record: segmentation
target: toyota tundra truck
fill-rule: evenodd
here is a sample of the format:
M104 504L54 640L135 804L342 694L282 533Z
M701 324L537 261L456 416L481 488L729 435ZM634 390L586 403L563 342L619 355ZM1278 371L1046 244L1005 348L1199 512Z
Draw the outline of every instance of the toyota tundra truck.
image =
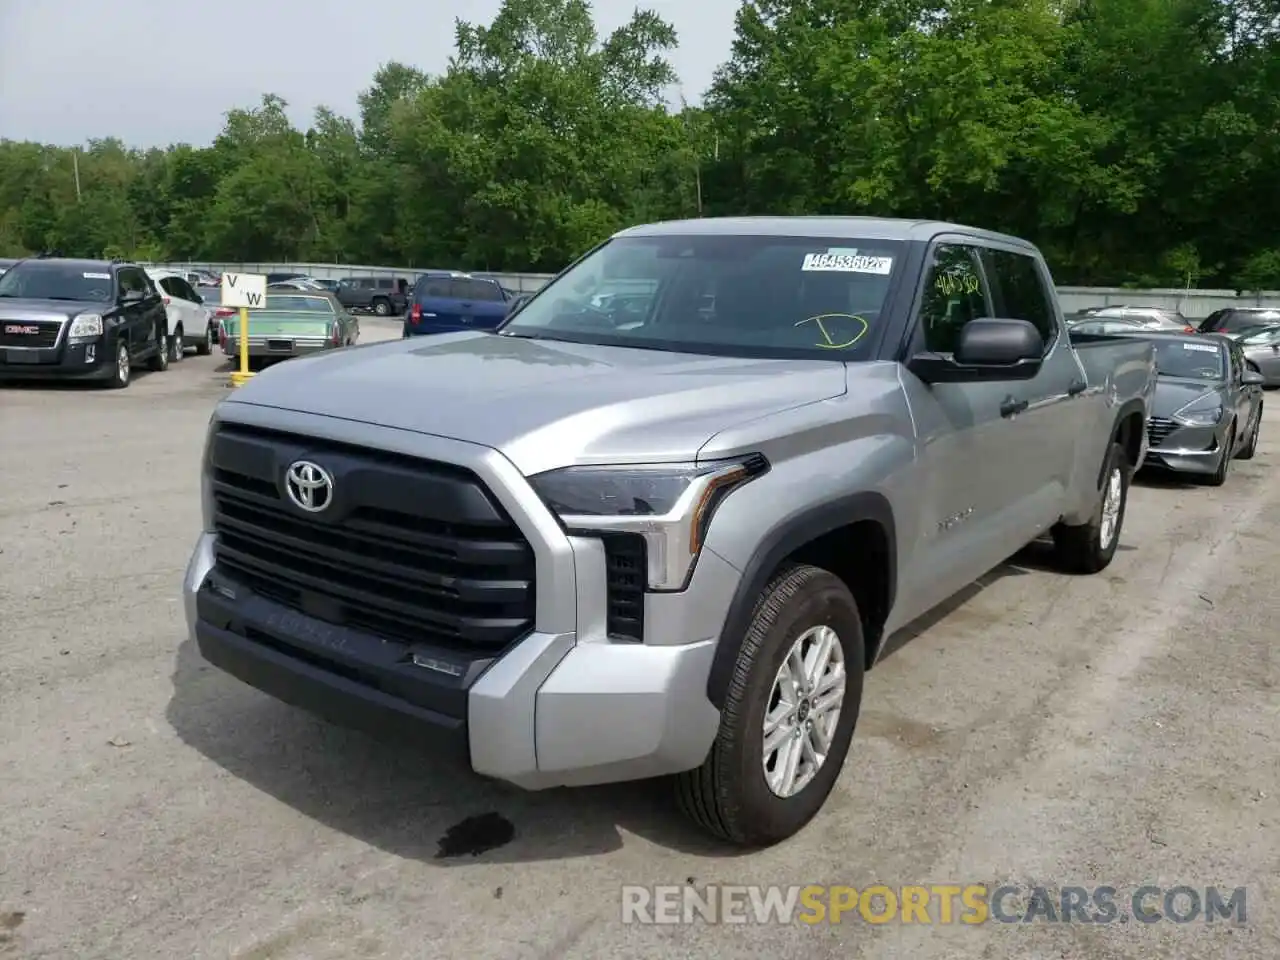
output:
M696 823L731 844L761 847L792 836L820 811L849 753L865 679L890 637L1040 536L1049 534L1064 572L1094 574L1112 562L1121 534L1131 475L1144 459L1154 351L1147 341L1068 337L1049 271L1035 246L1010 236L939 222L857 218L750 218L661 223L621 231L571 265L496 328L368 345L271 368L219 404L209 425L202 472L203 527L184 579L189 634L209 663L278 699L383 737L457 754L477 773L531 789L664 777ZM621 306L597 293L622 286L646 294Z

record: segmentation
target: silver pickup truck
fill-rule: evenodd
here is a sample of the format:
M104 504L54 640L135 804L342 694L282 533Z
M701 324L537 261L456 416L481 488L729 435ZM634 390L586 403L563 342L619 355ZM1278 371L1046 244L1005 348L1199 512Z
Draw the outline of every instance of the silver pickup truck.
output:
M630 228L586 254L523 305L495 332L464 332L376 344L286 363L262 374L219 405L210 424L203 467L203 527L184 581L189 630L206 660L267 693L331 719L407 742L455 750L475 772L534 789L671 775L683 807L704 828L734 844L760 846L792 836L822 808L848 753L868 671L889 637L1041 535L1050 534L1064 570L1089 574L1107 567L1118 545L1131 474L1143 459L1155 367L1149 342L1098 340L1073 348L1042 256L1024 240L944 223L856 218L703 219Z

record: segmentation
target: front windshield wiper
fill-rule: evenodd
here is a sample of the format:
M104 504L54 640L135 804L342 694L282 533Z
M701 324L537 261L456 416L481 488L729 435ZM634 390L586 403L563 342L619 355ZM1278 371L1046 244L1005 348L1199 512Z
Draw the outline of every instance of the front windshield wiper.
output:
M497 335L505 337L538 340L547 340L555 338L535 333L498 331Z

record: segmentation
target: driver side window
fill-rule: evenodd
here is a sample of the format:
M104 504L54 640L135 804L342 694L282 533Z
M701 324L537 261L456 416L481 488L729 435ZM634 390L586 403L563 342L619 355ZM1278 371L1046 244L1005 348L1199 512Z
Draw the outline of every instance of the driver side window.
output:
M145 276L140 270L126 268L120 270L118 275L119 281L119 287L121 295L132 293L138 293L145 297L152 291Z
M961 330L971 320L988 317L988 299L974 248L958 244L942 244L935 247L926 280L920 313L920 320L924 333L926 350L938 353L953 353Z

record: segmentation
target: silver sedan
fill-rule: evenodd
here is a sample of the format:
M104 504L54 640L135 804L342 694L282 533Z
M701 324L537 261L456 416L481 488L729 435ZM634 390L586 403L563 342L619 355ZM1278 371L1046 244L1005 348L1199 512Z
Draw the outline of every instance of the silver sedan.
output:
M1280 387L1280 324L1247 331L1236 337L1247 363L1262 376L1264 388Z

